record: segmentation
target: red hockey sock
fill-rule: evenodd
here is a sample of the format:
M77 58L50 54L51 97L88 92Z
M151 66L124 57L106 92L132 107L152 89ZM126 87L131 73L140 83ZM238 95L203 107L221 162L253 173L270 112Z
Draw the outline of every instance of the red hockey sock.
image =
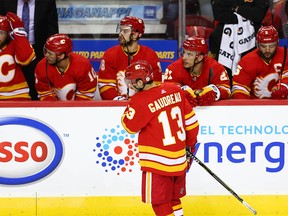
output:
M172 206L174 213L175 216L182 216L184 215L181 203L181 200L179 199L175 200L172 200Z
M172 205L169 201L169 203L157 204L152 204L152 207L154 211L157 216L172 216L174 215L172 207Z

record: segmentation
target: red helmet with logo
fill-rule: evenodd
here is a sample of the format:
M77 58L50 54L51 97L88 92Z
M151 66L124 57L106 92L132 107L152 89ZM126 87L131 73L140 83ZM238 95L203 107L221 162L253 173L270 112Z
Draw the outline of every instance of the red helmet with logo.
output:
M189 50L192 51L203 52L201 53L207 54L208 52L208 46L204 38L193 36L189 37L183 42L183 49Z
M72 42L70 38L67 35L63 34L55 34L51 36L46 40L46 43L44 47L44 49L47 49L58 54L59 53L65 53L67 56L72 50Z
M260 43L272 43L277 41L278 43L279 39L279 38L277 30L271 25L269 26L262 26L258 31L256 37L257 42Z
M133 63L128 66L125 72L125 79L131 81L132 84L135 84L137 80L141 79L145 84L151 81L153 81L153 70L151 66L147 61L140 60Z
M10 32L11 30L10 24L7 19L6 16L1 16L0 14L0 30L1 30L5 31Z
M145 28L144 21L140 18L135 17L131 16L127 16L123 18L120 22L120 26L124 25L129 26L132 28L132 32L135 31L139 32L139 34L138 38L141 38L144 33Z

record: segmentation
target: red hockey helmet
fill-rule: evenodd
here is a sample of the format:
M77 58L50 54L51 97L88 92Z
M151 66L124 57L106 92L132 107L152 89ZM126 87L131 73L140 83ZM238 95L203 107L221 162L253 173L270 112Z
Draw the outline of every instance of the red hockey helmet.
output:
M258 31L256 37L257 42L260 43L272 43L277 41L278 43L279 39L279 38L277 30L271 25L269 26L262 26Z
M46 40L46 43L44 47L44 49L47 49L58 54L59 53L65 53L67 56L72 50L72 42L70 38L67 35L63 34L55 34L51 36Z
M131 82L133 84L135 84L137 80L141 79L145 84L151 81L153 81L153 70L151 66L147 61L140 60L133 63L128 66L125 72L125 80L127 80Z
M10 32L11 30L10 24L7 19L6 16L1 16L0 14L0 30L1 30L5 31Z
M193 36L189 37L183 42L183 49L189 50L192 51L203 52L201 53L207 54L208 52L208 46L204 38Z
M140 18L135 17L131 16L127 16L125 17L121 20L119 24L120 26L124 25L129 26L132 28L132 32L135 31L139 32L138 40L140 38L141 38L144 33L145 28L144 21Z

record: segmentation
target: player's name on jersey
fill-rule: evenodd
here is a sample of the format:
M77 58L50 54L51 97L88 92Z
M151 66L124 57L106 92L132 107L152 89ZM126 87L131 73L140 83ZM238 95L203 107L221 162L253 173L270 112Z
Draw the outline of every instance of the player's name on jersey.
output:
M176 92L176 93L168 95L165 96L158 99L153 102L148 104L148 106L151 112L154 113L154 112L172 104L174 104L182 101L182 100L181 96L179 92ZM166 90L161 90L164 91Z

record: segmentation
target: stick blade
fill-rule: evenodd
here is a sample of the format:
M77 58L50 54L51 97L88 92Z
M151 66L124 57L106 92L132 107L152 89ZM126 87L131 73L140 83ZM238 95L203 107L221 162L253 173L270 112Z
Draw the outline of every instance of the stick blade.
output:
M243 200L242 202L255 216L257 213L257 211L252 208L248 203Z

